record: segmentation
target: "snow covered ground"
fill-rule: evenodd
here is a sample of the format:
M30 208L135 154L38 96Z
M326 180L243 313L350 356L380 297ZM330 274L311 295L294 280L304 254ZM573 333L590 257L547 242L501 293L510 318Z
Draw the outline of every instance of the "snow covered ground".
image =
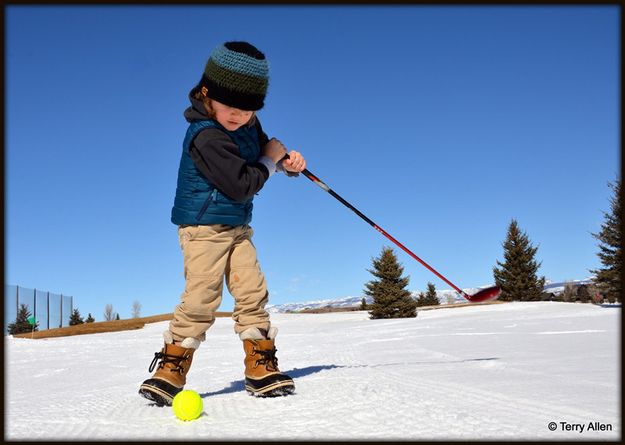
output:
M424 311L415 319L369 320L366 312L315 314L272 314L273 325L281 329L276 342L281 368L295 378L296 394L285 398L261 399L248 396L243 387L243 351L230 319L218 319L194 359L186 387L202 394L205 412L197 421L179 422L169 407L159 408L137 395L138 386L150 375L147 370L155 351L160 349L167 321L148 325L142 330L35 340L5 337L5 439L14 440L133 440L238 440L331 440L409 439L414 440L616 440L621 437L620 388L620 308L538 301ZM602 431L588 429L589 424L607 429ZM555 422L555 432L549 429L549 422Z

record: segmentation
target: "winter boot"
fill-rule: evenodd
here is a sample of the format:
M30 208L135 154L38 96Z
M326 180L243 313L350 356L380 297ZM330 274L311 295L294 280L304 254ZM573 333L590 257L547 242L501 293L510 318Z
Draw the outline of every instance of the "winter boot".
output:
M282 396L294 393L295 387L293 381L289 376L280 372L274 342L277 332L277 328L273 327L267 332L266 330L257 328L250 328L241 333L240 337L243 342L245 354L245 377L246 389L249 394L260 397L267 397Z
M160 352L156 352L149 368L149 372L152 372L156 366L158 368L152 377L144 381L139 390L139 394L146 398L155 402L158 406L171 405L174 397L178 392L182 391L186 381L186 376L191 365L194 352L199 347L200 341L194 338L187 338L180 342L174 343L172 335L168 330L163 333L165 343L163 348Z

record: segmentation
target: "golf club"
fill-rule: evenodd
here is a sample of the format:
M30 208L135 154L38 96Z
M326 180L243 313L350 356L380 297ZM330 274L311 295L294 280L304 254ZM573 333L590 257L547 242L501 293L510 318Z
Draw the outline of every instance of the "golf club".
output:
M325 191L327 192L355 213L370 225L399 247L450 286L463 297L470 302L477 303L493 300L499 297L501 290L497 285L482 289L472 295L468 294L450 281L407 248L352 205L335 192L327 185L305 168L301 173ZM290 157L286 154L281 161Z

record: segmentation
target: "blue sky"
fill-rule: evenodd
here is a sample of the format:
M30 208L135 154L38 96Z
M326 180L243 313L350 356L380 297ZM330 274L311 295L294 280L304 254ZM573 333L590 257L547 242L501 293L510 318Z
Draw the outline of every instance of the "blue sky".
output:
M264 52L270 63L270 83L266 106L258 115L267 133L306 155L309 170L401 242L461 288L493 284L492 267L503 258L502 244L512 217L538 247L539 273L554 281L585 278L599 265L595 238L612 193L606 184L620 176L620 12L617 6L391 6L53 6L12 6L5 8L5 283L72 295L76 308L100 321L109 302L123 319L130 316L133 300L141 301L143 316L173 311L183 289L182 260L175 227L170 221L189 90L197 83L212 48L227 40L248 40ZM268 280L271 304L359 295L372 276L367 270L383 246L396 246L307 179L274 175L256 198L252 225L261 266ZM425 289L429 280L442 290L450 287L396 247L412 290ZM220 310L232 310L232 300L227 290Z

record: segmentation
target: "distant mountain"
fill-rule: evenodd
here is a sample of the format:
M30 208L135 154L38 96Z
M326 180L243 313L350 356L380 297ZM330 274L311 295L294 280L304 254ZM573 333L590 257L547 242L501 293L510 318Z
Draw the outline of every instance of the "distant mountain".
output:
M294 312L306 309L313 309L327 307L334 307L338 308L343 307L352 307L360 305L363 296L349 296L343 298L318 300L303 302L287 303L279 305L267 305L266 310L270 313L277 313ZM367 298L368 303L373 299Z
M315 309L327 307L339 308L359 306L363 296L349 296L340 298L315 300L302 302L285 303L278 305L267 305L266 310L270 313L277 313L296 312L307 309ZM592 281L592 277L581 280L572 280L564 282L551 282L548 279L544 288L544 292L549 292L558 295L563 292L566 284L571 283L576 286L584 284L590 284ZM436 290L437 296L441 304L447 304L451 302L463 302L467 301L454 290ZM480 287L462 289L467 293L472 294L484 288L492 286L492 284ZM411 291L412 297L416 299L421 291ZM366 297L367 304L373 303L373 299L370 297Z
M543 289L544 292L549 292L558 295L563 292L566 284L570 283L574 286L587 285L592 283L594 277L589 277L582 280L571 280L563 282L553 282L547 281Z

